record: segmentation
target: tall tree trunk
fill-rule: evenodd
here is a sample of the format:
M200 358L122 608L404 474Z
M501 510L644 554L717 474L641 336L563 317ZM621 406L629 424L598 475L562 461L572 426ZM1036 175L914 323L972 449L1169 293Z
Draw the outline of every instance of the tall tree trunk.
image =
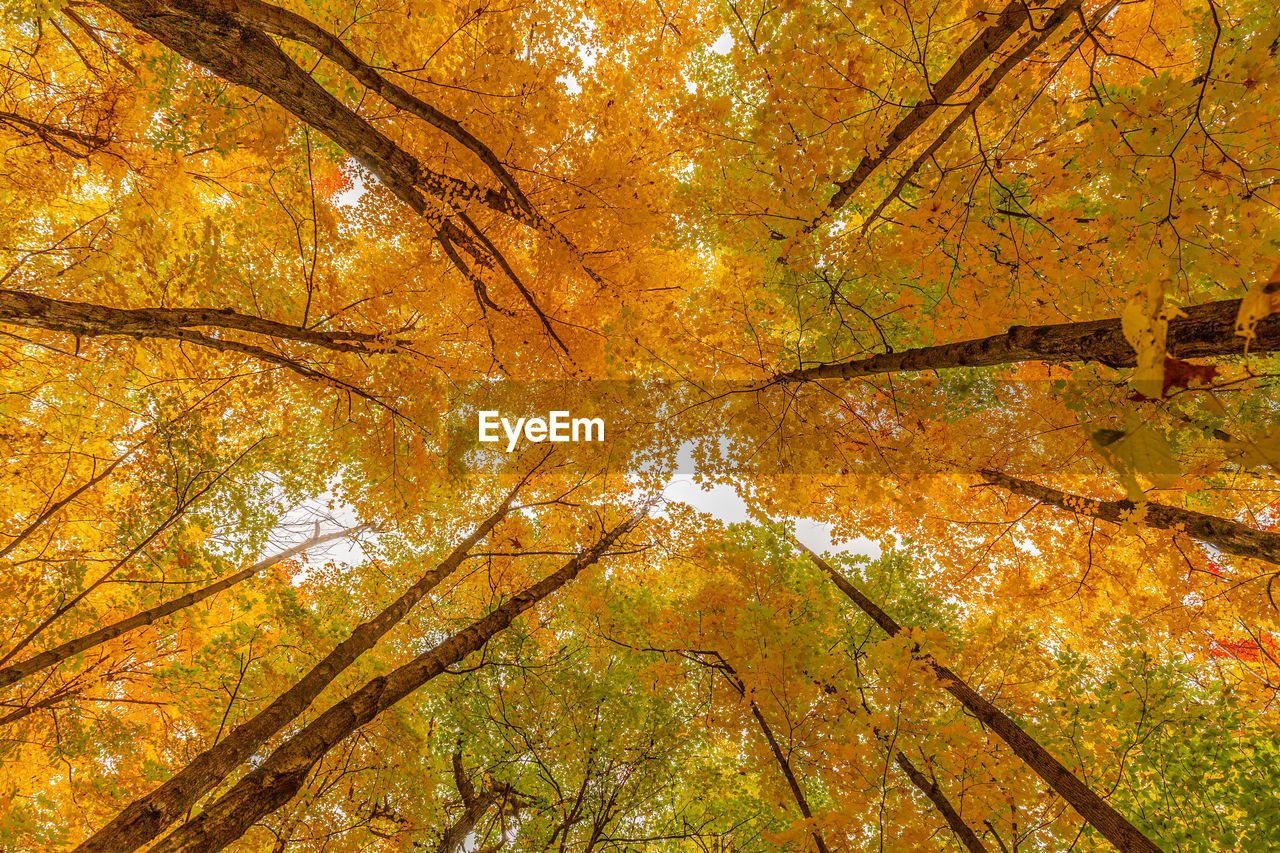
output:
M936 781L928 777L913 764L902 751L898 750L895 756L895 761L910 780L932 803L942 815L949 827L970 853L991 853L952 805Z
M1139 505L1127 500L1102 501L1061 491L991 469L983 469L979 472L992 483L1011 492L1072 512L1119 524L1131 520L1136 509L1141 511L1140 519L1134 522L1149 527L1177 531L1209 544L1226 553L1261 560L1280 565L1280 533L1263 531L1229 519L1151 502Z
M486 644L516 618L603 557L614 542L631 530L648 512L651 504L647 502L639 511L603 535L593 547L570 560L556 572L535 583L465 629L387 675L373 679L357 691L338 702L272 752L268 758L198 816L173 831L151 848L152 853L183 851L218 851L241 836L251 825L291 800L300 790L314 765L333 747L388 708Z
M805 793L787 757L757 703L749 697L744 683L730 664L721 654L715 653L719 663L710 665L720 672L739 696L748 702L751 713L764 736L779 769L788 785L800 813L808 821L812 822L813 815ZM824 837L816 827L810 827L810 834L819 853L829 853Z
M887 135L881 144L863 157L851 174L837 183L837 189L823 210L802 228L801 233L808 234L841 208L877 169L943 105L952 101L968 78L1012 36L1030 17L1028 4L1022 0L1012 0L994 21L983 30L954 61L948 70L929 87L929 97L917 102ZM1080 0L1070 0L1077 8Z
M313 537L292 548L274 555L212 584L139 613L36 655L22 662L0 669L0 688L8 686L34 673L55 665L66 659L197 603L257 575L262 571L318 545L349 536L366 528L362 526Z
M453 249L455 243L489 256L503 268L553 340L568 353L546 314L497 248L470 221L463 208L472 201L558 241L582 261L582 253L556 226L532 208L523 192L511 193L516 182L489 149L451 119L395 85L390 84L328 32L300 16L261 2L190 0L98 0L102 4L182 56L205 67L223 79L261 93L331 139L376 176L394 194L431 225L446 255L473 285L482 304L489 304L484 283ZM394 104L426 120L462 142L486 163L504 185L501 191L433 171L334 96L278 47L262 26L313 46ZM449 214L433 210L422 191L442 201L467 227L458 226ZM601 286L605 282L584 263L583 270ZM483 247L475 248L473 234Z
M113 820L77 848L77 853L128 853L147 843L190 809L205 794L307 708L328 685L402 619L432 589L456 570L466 557L470 549L507 515L515 495L532 472L510 491L497 509L449 554L437 567L423 576L374 618L354 629L350 635L286 691L248 721L236 727L227 737L202 753L161 786L127 806Z
M533 207L514 178L493 151L455 120L388 79L356 54L336 36L310 20L289 10L258 0L222 0L219 8L245 24L258 27L266 32L308 45L345 70L366 88L397 108L405 111L441 130L473 152L499 181L526 212L533 213Z
M1039 326L1013 326L1005 333L989 337L871 356L866 358L794 370L775 375L773 383L788 383L821 379L847 379L886 373L915 372L962 367L994 366L1032 361L1062 362L1097 361L1115 367L1130 367L1136 365L1136 354L1122 332L1119 318ZM1248 353L1280 352L1280 314L1273 314L1258 323L1252 343L1236 333L1236 321L1242 300L1232 299L1185 307L1185 315L1168 321L1167 352L1177 358L1219 357L1238 355ZM1280 286L1275 284L1268 287L1274 293Z
M202 327L235 331L275 339L289 340L318 346L335 351L371 354L389 350L401 342L383 340L376 334L348 331L323 331L279 322L226 309L202 308L120 308L90 303L64 301L18 290L0 289L0 321L83 336L115 335L141 337L168 337L183 339L177 334L182 330Z
M245 24L206 0L105 0L101 3L182 56L201 65L226 80L260 92L330 138L372 172L378 179L419 214L424 214L428 206L416 186L421 182L434 187L446 177L431 172L366 120L339 101L287 55L262 30ZM519 207L491 191L488 198L480 188L455 179L439 186L443 194L445 186L464 198L480 198L506 214L519 214Z
M462 799L463 811L456 821L447 828L443 834L436 853L463 853L466 839L474 830L480 820L494 804L501 801L505 792L494 785L486 784L481 791L477 791L466 775L460 751L456 751L452 758L452 767L456 786Z
M901 750L895 748L891 739L873 724L872 731L875 737L885 746L887 751L892 751L896 762L914 785L928 798L939 811L950 828L965 846L969 853L990 853L954 807L934 778L927 776L914 765ZM871 709L864 696L860 700L861 707L870 717ZM836 690L823 682L814 682L829 692Z
M1123 853L1161 853L1160 848L1079 779L1010 718L976 692L965 682L917 646L912 652L930 667L943 687L980 721L1004 740L1020 758L1090 824ZM796 539L794 543L808 554L846 596L890 636L895 636L903 630L894 620L824 560Z
M987 98L997 90L1004 77L1017 66L1024 62L1050 39L1058 28L1071 16L1080 12L1083 0L1068 0L1055 8L1039 27L1032 27L1031 36L1015 48L984 78L961 111L955 115L926 148L920 152L906 171L901 174L890 192L876 207L860 227L864 235L890 204L897 199L915 175L926 163L931 161L959 127L968 122ZM1119 0L1110 0L1107 4L1093 13L1093 20L1088 29L1092 30L1113 11Z

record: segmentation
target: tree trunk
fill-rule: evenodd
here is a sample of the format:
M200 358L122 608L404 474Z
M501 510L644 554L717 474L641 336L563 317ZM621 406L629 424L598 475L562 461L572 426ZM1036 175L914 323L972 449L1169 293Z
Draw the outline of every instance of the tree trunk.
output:
M529 587L465 629L387 675L370 680L365 686L338 702L272 752L270 756L197 817L179 827L151 848L152 853L174 853L178 851L218 851L241 836L252 824L284 805L299 792L312 768L337 744L381 713L481 647L523 613L603 557L610 546L646 516L651 504L646 503L639 511L603 535L593 547L570 560L556 572Z
M1226 553L1261 560L1280 566L1280 533L1259 530L1229 519L1151 502L1136 504L1128 500L1102 501L1067 493L991 469L983 469L979 472L992 483L1014 493L1076 513L1119 524L1132 520L1145 526L1179 532L1211 545ZM1136 510L1141 512L1140 519L1131 519Z
M1097 361L1115 367L1133 367L1136 363L1136 353L1123 334L1119 318L1028 327L1013 326L1005 333L984 338L875 355L862 359L805 368L777 374L772 382L787 383L820 379L847 379L885 373L916 372L953 368L1003 365L1032 361L1062 362ZM1168 321L1167 354L1180 358L1224 357L1249 353L1268 353L1280 351L1280 314L1273 314L1258 323L1252 343L1236 333L1236 320L1242 300L1236 299L1185 307L1185 316ZM1280 285L1269 285L1270 292L1280 289Z
M22 291L0 289L0 321L30 327L62 332L79 336L103 336L108 335L176 338L181 330L204 327L237 331L260 336L317 345L334 351L370 354L388 350L400 342L383 340L376 334L347 331L323 331L296 326L236 312L230 309L198 308L118 308L90 303L64 301Z
M366 528L358 527L314 537L299 545L270 557L203 588L164 603L36 655L22 662L0 669L0 688L8 686L34 673L55 665L68 658L118 637L127 632L165 617L236 585L270 567L318 545L348 536Z
M933 158L959 127L967 123L989 96L994 93L1007 74L1026 60L1050 39L1058 28L1071 16L1078 13L1083 5L1082 0L1068 0L1055 8L1039 27L1033 27L1031 37L1021 43L983 79L962 110L956 114L926 148L919 153L907 170L900 174L893 188L864 221L860 231L864 234L890 204L897 199L916 173ZM1112 12L1120 0L1112 0L1108 5L1094 13L1094 26Z
M486 785L483 790L478 792L467 777L462 764L461 752L455 752L452 758L452 765L456 784L463 803L463 813L443 833L437 853L463 853L466 840L490 807L502 799L502 792L491 785Z
M790 789L801 815L808 821L812 822L813 816L806 796L792 768L789 760L777 740L772 730L754 699L748 697L745 683L738 677L736 672L724 657L716 652L715 657L719 659L720 664L713 664L714 668L718 669L733 688L744 700L748 701L750 710L766 740L777 765ZM829 853L824 837L816 827L810 827L810 834L819 853Z
M445 177L425 171L417 160L394 143L370 123L344 105L282 51L263 31L242 23L213 4L195 0L102 0L102 4L189 60L198 63L224 79L262 93L310 125L318 129L368 168L386 186L420 215L426 212L427 204L415 184ZM478 188L456 180L458 186L449 188L469 198L483 195ZM501 198L494 192L492 202L501 207Z
M949 827L970 853L991 853L955 809L936 782L925 775L899 750L895 756L896 762L911 781L934 805L943 816Z
M383 78L330 34L304 18L261 2L229 0L98 0L102 4L181 55L230 82L261 93L334 142L373 173L392 193L428 222L448 258L471 283L482 306L490 304L485 283L452 248L460 244L482 264L497 263L510 278L553 340L568 353L543 310L500 252L467 218L463 209L472 201L561 243L581 262L582 252L556 226L534 210L523 193L492 189L429 169L354 110L342 103L280 49L261 26L310 44L397 105L440 128L475 152L504 184L516 184L491 151L451 119ZM428 204L422 190L442 202L443 210ZM604 281L583 263L583 271L603 287ZM454 213L470 230L455 224Z
M956 59L948 70L930 86L929 97L917 103L898 123L874 151L864 156L849 176L837 183L837 189L821 213L803 227L801 234L808 234L843 206L881 164L885 161L944 104L951 102L967 79L1029 19L1028 4L1022 0L1012 0L999 15Z
M980 695L949 669L940 665L931 655L916 647L914 654L929 666L944 689L958 699L970 713L1004 740L1020 758L1104 837L1123 853L1162 853L1155 844L1080 780L1010 718ZM903 630L894 620L824 560L797 540L793 539L851 600L890 636L895 636Z
M385 77L375 68L363 60L335 35L295 12L258 0L221 0L220 8L244 24L258 27L266 32L308 45L345 70L366 88L397 108L405 111L441 130L473 152L499 181L526 212L533 213L533 208L520 187L493 151L455 120Z
M201 754L160 787L126 807L111 822L78 847L76 853L128 853L147 843L194 806L197 801L309 706L330 683L401 620L432 589L460 565L472 547L507 515L513 498L528 479L527 475L505 498L498 508L441 562L371 620L355 628L350 635L284 693L248 721L236 727L228 736Z

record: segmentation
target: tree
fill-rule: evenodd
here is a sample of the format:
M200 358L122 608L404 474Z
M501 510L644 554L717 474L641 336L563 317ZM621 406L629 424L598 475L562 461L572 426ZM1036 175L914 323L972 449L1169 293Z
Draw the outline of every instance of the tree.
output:
M1274 11L1268 3L1015 2L978 5L731 1L356 4L246 0L53 0L12 4L0 21L0 597L0 847L23 849L431 850L770 853L783 850L1258 849L1272 845L1268 766L1280 669L1273 568L1280 499L1276 409L1280 160ZM847 597L771 524L732 524L754 516L784 519L882 621L849 618ZM558 411L604 424L602 440L541 443L536 421ZM499 442L480 440L477 420L488 411L528 427ZM360 542L283 558L327 530L357 530ZM620 508L666 494L643 528Z
M1121 851L1157 851L1161 849L1092 791L1012 720L979 695L966 683L945 667L940 665L926 652L919 653L938 677L940 685L960 701L984 724L989 726L1039 775L1092 825ZM851 600L892 637L903 630L897 623L811 550L808 554L815 562Z
M283 805L298 792L311 768L334 745L404 697L480 648L513 620L608 553L608 549L640 521L649 509L647 504L629 518L603 533L595 544L563 565L559 570L527 588L467 628L383 677L376 678L335 704L283 744L196 819L189 821L161 840L155 849L220 849L240 836L255 820Z

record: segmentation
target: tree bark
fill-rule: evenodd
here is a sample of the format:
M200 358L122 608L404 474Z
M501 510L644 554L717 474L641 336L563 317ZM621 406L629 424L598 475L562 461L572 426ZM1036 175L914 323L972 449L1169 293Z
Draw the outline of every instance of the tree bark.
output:
M990 337L876 355L849 361L799 369L775 375L773 383L788 383L821 379L847 379L886 373L915 372L964 367L982 367L1034 361L1058 362L1097 361L1113 367L1133 367L1136 363L1136 354L1122 332L1119 318L1037 326L1014 326L1004 333ZM1220 357L1280 351L1280 314L1273 314L1258 323L1252 343L1236 333L1236 320L1242 300L1236 299L1207 303L1184 308L1186 316L1168 321L1167 354L1180 358ZM1280 289L1280 285L1268 285L1270 293Z
M0 289L0 322L84 336L176 337L179 332L196 327L223 329L316 345L335 351L370 354L388 350L402 342L385 340L374 334L346 331L319 331L239 313L231 309L191 308L152 308L128 309L60 300L22 291Z
M518 203L505 194L425 169L419 162L355 112L344 105L282 51L261 29L245 24L228 11L207 0L100 0L102 4L183 56L231 82L262 93L311 126L317 128L366 167L399 198L421 215L429 210L418 186L447 202L475 200L507 216L535 227Z
M1280 533L1263 531L1229 519L1152 502L1137 504L1127 500L1102 501L1061 491L991 469L983 469L979 472L992 483L1010 492L1075 513L1119 524L1131 521L1149 527L1179 532L1211 545L1226 553L1261 560L1280 566ZM1142 512L1139 520L1132 517L1136 511Z
M1123 853L1162 853L1159 847L1087 786L1010 718L980 695L954 673L918 647L912 649L917 658L929 666L945 690L953 695L968 711L1005 741L1022 760L1104 837ZM794 538L794 543L809 555L815 564L825 572L845 595L891 637L903 630L893 619L818 555Z
M988 849L955 809L936 782L925 775L899 749L895 756L895 761L912 782L934 805L943 816L949 827L970 853L991 853Z
M772 730L756 702L748 696L745 683L739 678L736 672L724 657L717 653L715 657L721 662L714 665L739 695L748 702L751 713L765 738L777 765L789 787L798 809L805 820L812 822L813 816L807 797L794 772L789 760L777 740ZM829 853L824 837L816 827L810 827L810 834L819 853Z
M461 753L456 751L451 759L456 784L463 803L463 813L444 831L437 853L462 853L467 838L490 807L502 799L502 792L493 786L485 786L483 790L478 792L467 777L463 767Z
M151 848L152 853L174 853L178 851L218 851L241 836L252 824L284 805L299 792L312 768L331 748L400 700L479 649L520 615L599 560L614 542L631 530L649 512L650 502L602 536L593 547L570 560L556 572L535 583L465 629L387 675L373 679L356 692L339 701L273 751L270 756L197 817L177 828Z
M238 339L211 336L193 328L199 326L232 329L315 344L332 350L370 354L391 349L403 342L382 343L376 335L352 332L322 332L237 313L229 309L183 308L118 309L89 303L74 303L13 290L0 290L0 321L87 337L116 335L176 340L220 352L236 353L282 367L308 379L324 382L367 400L399 417L404 417L390 404L358 387L295 359Z
M365 528L357 527L310 538L301 544L263 560L212 584L149 609L36 655L22 662L0 669L0 688L8 686L36 672L53 666L66 659L197 603L246 580L282 561L297 555L312 547L346 537Z
M1059 27L1072 15L1078 12L1082 5L1082 0L1068 0L1056 8L1039 28L1033 30L1031 37L1023 42L983 79L976 92L960 112L946 125L925 150L920 153L905 172L901 174L889 194L877 206L864 222L861 229L864 234L880 215L899 195L923 165L929 162L960 126L967 122L987 98L996 91L1005 76L1015 67L1025 61L1050 38ZM1118 0L1113 1L1095 16L1095 22L1100 20L1113 9Z
M488 263L468 232L455 224L448 211L456 211L464 223L463 206L472 201L564 244L581 262L583 254L557 227L534 210L523 193L489 188L428 169L369 122L336 98L280 49L260 25L313 46L393 103L432 123L466 144L504 183L516 184L489 149L451 119L382 77L330 34L301 16L251 0L100 0L102 4L187 59L196 62L226 80L261 93L325 135L367 168L396 196L427 221L450 260L472 284L483 307L486 302L484 282L452 250L452 243L461 244ZM485 237L486 251L504 268L554 340L568 353L544 312L504 258ZM443 210L428 205L421 189L444 204ZM601 286L605 282L583 263L583 270Z
M929 97L919 102L900 120L877 150L864 156L849 176L837 183L837 189L822 212L803 227L801 234L808 234L841 208L873 173L882 164L945 103L952 101L964 82L1029 19L1028 4L1022 0L1012 0L1000 14L954 61L951 66L930 88Z
M533 207L517 183L493 151L452 118L386 78L352 51L339 38L310 20L289 10L258 0L220 0L220 8L244 24L259 27L266 32L308 45L345 70L366 88L391 104L423 120L452 137L476 155L527 213L533 213Z
M248 721L236 727L226 738L209 748L162 785L122 810L113 820L77 848L77 853L128 853L148 842L195 805L197 801L309 706L329 684L401 620L431 590L461 565L471 548L505 517L517 492L528 479L528 475L509 492L498 508L449 554L436 568L425 574L372 620L362 624L298 681Z

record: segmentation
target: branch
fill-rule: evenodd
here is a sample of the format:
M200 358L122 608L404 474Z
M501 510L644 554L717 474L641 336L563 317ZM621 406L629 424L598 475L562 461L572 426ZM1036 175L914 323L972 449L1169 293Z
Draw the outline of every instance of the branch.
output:
M1003 79L1014 67L1022 63L1037 49L1046 42L1056 29L1072 14L1081 8L1082 0L1068 0L1054 10L1044 25L994 69L980 85L976 93L960 113L953 119L900 177L888 196L880 203L862 225L863 235L886 208L895 200L917 172L946 142L957 129L973 115L981 104L996 90ZM1105 11L1109 12L1119 0L1114 0Z
M525 212L533 214L533 207L515 180L492 150L449 116L384 77L373 67L360 58L338 38L320 26L296 13L259 0L223 0L221 8L243 24L259 26L263 31L311 46L350 74L365 87L396 107L404 110L445 132L475 154L489 169Z
M254 441L208 483L191 496L183 496L176 507L162 523L109 569L43 620L0 659L0 664L7 662L29 644L55 621L73 608L82 600L112 577L125 565L180 518L191 506L216 485L248 454L267 438L265 436Z
M1263 531L1229 519L1152 502L1137 504L1127 500L1102 501L1065 492L991 469L983 469L979 472L991 483L1013 493L1072 512L1119 524L1131 522L1154 528L1183 533L1228 553L1280 565L1280 533Z
M179 851L219 851L240 837L252 824L286 804L301 790L312 768L337 744L396 703L487 644L490 639L508 627L514 619L575 578L582 571L608 554L610 547L645 517L655 501L648 501L630 517L603 534L597 542L550 575L534 583L464 629L386 675L373 678L361 688L336 703L278 746L271 754L206 809L159 841L152 849L156 853L175 853ZM113 846L98 849L126 849Z
M145 337L182 341L217 351L236 353L285 368L306 378L321 381L360 397L405 420L409 420L394 407L367 391L299 361L252 344L228 338L211 337L188 327L208 326L254 332L260 334L317 344L329 350L370 354L386 350L368 345L381 343L379 336L354 332L322 332L237 313L229 309L119 309L88 303L67 302L24 292L0 289L0 321L72 334L78 337L119 336ZM385 347L404 345L402 340Z
M1029 19L1028 5L1024 0L1011 0L994 22L988 26L956 59L948 70L931 89L928 98L918 102L899 122L887 136L878 151L865 155L849 176L837 183L837 190L821 213L802 227L801 235L809 234L843 206L879 166L884 162L947 101L955 95L968 77Z
M934 805L943 816L949 827L970 853L990 853L987 848L954 808L936 781L925 776L907 757L902 751L898 749L895 756L895 761L912 782Z
M429 207L420 189L440 200L450 211L473 201L563 243L581 262L582 252L555 226L534 210L523 193L505 187L501 192L431 170L330 93L292 59L256 24L312 45L391 102L434 124L465 144L492 169L496 166L511 184L515 184L492 152L453 120L383 78L328 32L295 14L254 0L99 0L103 4L189 60L198 63L224 79L263 94L312 127L316 128L372 172L390 191L431 223L437 233L446 217ZM605 282L583 263L583 270L600 285Z
M223 779L299 715L303 713L334 680L408 614L420 600L455 571L470 550L506 516L518 491L549 457L549 452L517 483L495 510L435 567L422 576L376 616L357 627L324 658L251 719L236 727L226 738L206 750L164 783L117 814L112 821L77 848L77 853L124 853L146 844L193 807L204 794L219 784Z
M91 303L65 301L23 291L0 289L0 321L84 336L118 335L140 337L172 336L178 330L200 327L225 329L311 344L339 352L374 354L407 345L407 341L388 341L381 335L349 331L320 331L240 313L228 308L117 308Z
M287 559L291 558L313 547L353 535L368 529L369 524L355 527L313 537L294 547L276 554L212 584L144 611L32 657L22 662L0 669L0 688L8 686L30 675L55 665L75 655L116 638L143 625L147 625L232 587Z
M1053 756L1020 726L927 652L913 644L911 653L932 671L942 688L952 695L981 722L996 733L1028 766L1122 853L1163 853L1153 842ZM891 637L901 634L903 628L848 580L814 552L793 537L791 541L828 575L840 590Z
M886 373L927 371L963 367L993 366L1033 361L1059 362L1096 361L1114 367L1133 367L1136 363L1136 353L1122 332L1120 318L1035 326L1011 326L1007 332L989 337L877 355L849 361L815 366L777 374L772 383L788 383L820 379L847 379ZM1218 357L1280 351L1280 314L1273 314L1258 322L1253 342L1236 333L1236 321L1242 300L1236 299L1200 304L1182 309L1185 315L1168 321L1167 354L1181 358ZM1280 283L1268 284L1267 292L1280 291Z

